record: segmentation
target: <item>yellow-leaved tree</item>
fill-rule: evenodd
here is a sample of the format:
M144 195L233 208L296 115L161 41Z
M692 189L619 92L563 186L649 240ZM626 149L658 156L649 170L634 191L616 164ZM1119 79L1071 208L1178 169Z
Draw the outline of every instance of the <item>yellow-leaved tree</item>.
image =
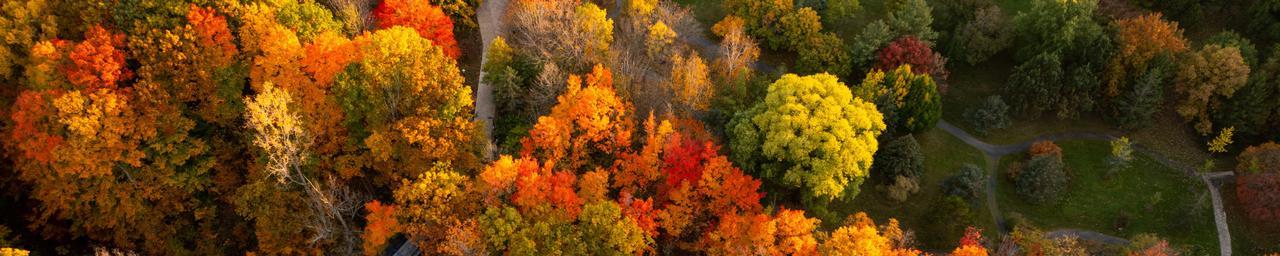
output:
M859 192L858 188L867 175L878 144L876 139L886 128L882 115L873 104L854 97L849 88L832 75L826 73L802 77L792 74L785 75L768 87L765 99L746 112L737 116L730 124L732 150L735 161L766 181L788 187L801 188L806 203L853 197ZM821 213L820 202L811 205L811 209Z

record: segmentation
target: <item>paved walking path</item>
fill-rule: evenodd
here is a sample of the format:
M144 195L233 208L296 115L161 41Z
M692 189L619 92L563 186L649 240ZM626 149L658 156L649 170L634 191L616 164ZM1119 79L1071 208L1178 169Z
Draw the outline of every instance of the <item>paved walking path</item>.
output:
M487 0L482 2L477 11L477 17L483 45L482 54L487 55L491 43L505 28L503 17L508 5L508 0ZM481 79L477 79L478 83L475 92L475 120L482 122L487 146L483 158L490 159L495 158L496 148L492 137L495 118L495 109L493 101L493 87ZM483 56L481 67L487 62L487 56ZM482 68L480 74L482 79L485 75Z
M1076 132L1042 135L1020 143L1005 145L995 145L987 143L973 136L944 120L940 120L937 127L984 153L988 168L987 205L995 222L1002 233L1006 230L1001 211L995 198L998 161L1002 156L1026 151L1032 143L1044 140L1058 141L1063 140L1096 140L1107 141L1115 139L1114 132ZM1181 171L1191 176L1201 179L1210 193L1213 206L1220 248L1220 255L1227 256L1232 255L1230 234L1217 183L1214 181L1223 182L1230 181L1233 176L1233 172L1198 173L1194 167L1173 160L1157 152L1135 144L1137 151L1152 158L1169 168ZM1114 244L1119 243L1128 243L1126 240L1091 231L1067 229L1050 232L1049 236L1058 235L1074 235L1082 239L1093 240Z

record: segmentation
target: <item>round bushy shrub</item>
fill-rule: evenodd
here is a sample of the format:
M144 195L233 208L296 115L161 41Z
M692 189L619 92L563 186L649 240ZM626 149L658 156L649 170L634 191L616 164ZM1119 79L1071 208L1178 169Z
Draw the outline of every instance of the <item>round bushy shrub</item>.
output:
M979 135L987 135L989 131L1003 128L1009 126L1011 122L1009 115L1009 107L999 95L992 95L985 99L981 105L972 108L965 112L964 116L971 124Z
M1064 165L1061 159L1050 154L1034 156L1023 168L1016 178L1015 182L1016 192L1032 203L1040 204L1056 202L1065 191L1068 181Z
M891 184L895 182L896 177L901 176L913 180L919 177L923 172L924 155L922 154L920 146L911 134L893 139L884 144L882 148L875 153L872 168L872 176L880 182L887 184Z
M944 192L951 196L957 196L969 199L976 199L981 195L985 187L986 181L986 172L979 167L973 164L965 164L956 174L946 179L942 184Z

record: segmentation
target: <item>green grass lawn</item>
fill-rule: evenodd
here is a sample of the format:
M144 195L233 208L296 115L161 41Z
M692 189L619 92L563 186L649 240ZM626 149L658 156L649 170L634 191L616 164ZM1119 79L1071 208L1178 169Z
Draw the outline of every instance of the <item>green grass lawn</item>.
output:
M1265 253L1271 253L1280 252L1280 225L1271 225L1259 224L1249 220L1237 202L1234 184L1223 185L1220 191L1228 218L1229 229L1232 234L1232 247L1235 254L1242 255L1261 255Z
M1087 229L1127 239L1140 233L1153 233L1170 240L1171 244L1193 248L1193 255L1208 254L1217 249L1216 230L1213 222L1212 209L1202 183L1187 177L1182 173L1167 168L1144 156L1138 156L1130 169L1119 172L1113 177L1106 177L1106 158L1109 154L1109 145L1099 141L1062 141L1058 144L1063 148L1064 159L1071 175L1071 181L1067 192L1059 203L1048 205L1035 205L1027 202L1015 193L1014 184L1003 175L1006 167L1015 161L1025 160L1025 156L1021 154L1007 156L1002 159L998 191L998 201L1005 217L1014 212L1022 214L1033 224L1047 231L1063 228ZM1122 229L1117 229L1117 219L1126 215L1129 223Z
M942 181L953 174L965 163L971 163L981 166L985 165L980 151L967 145L950 135L938 129L934 129L927 132L915 135L925 155L925 170L920 183L920 191L903 203L893 203L883 192L876 189L874 182L869 181L864 183L860 194L854 200L851 206L844 203L833 209L846 210L848 214L864 211L878 223L884 223L890 218L898 219L903 229L907 229L920 231L926 224L924 218L935 202L944 197L944 193L941 188ZM970 206L975 218L974 222L978 227L983 229L986 236L995 238L998 231L984 202L980 199L978 203ZM944 249L942 248L922 248L926 249ZM823 223L830 225L840 223Z

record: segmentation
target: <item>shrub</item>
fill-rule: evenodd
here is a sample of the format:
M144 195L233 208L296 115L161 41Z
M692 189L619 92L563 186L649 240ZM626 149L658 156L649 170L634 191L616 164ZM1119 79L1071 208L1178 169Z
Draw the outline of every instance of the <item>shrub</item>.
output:
M956 174L944 180L942 184L944 192L950 196L957 196L972 200L977 198L983 193L987 179L985 171L976 165L972 164L964 164Z
M1108 159L1108 163L1110 167L1108 174L1121 170L1128 169L1133 158L1132 154L1133 152L1132 144L1127 137L1120 137L1110 142L1111 150L1111 154Z
M1064 191L1065 192L1068 180L1064 165L1060 158L1049 155L1039 155L1031 158L1021 172L1016 178L1015 182L1016 192L1024 197L1029 201L1036 204L1042 204L1056 202Z
M884 144L883 148L875 153L872 168L872 173L875 179L886 184L896 182L895 177L904 177L914 179L920 177L923 171L924 156L921 151L920 146L913 136L909 135L905 135L900 137L892 139Z
M1062 149L1052 141L1045 140L1036 142L1031 145L1028 150L1029 157L1033 158L1038 156L1047 155L1051 155L1061 161L1063 156Z
M897 203L905 202L909 196L918 192L919 190L918 179L901 176L896 176L891 184L883 187L889 198Z
M985 136L992 130L1001 129L1010 125L1011 121L1008 114L1009 107L998 94L987 97L981 105L971 108L965 112L964 116L971 124L974 128L976 133Z

